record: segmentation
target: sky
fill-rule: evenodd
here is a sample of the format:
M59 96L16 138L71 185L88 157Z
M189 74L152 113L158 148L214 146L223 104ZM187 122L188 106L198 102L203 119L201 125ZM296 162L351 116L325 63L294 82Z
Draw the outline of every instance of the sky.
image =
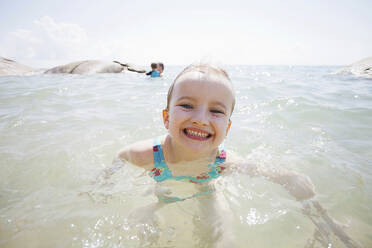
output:
M117 60L138 65L148 65L153 61L162 61L166 65L185 65L198 61L213 61L227 65L243 64L254 65L346 65L372 55L372 0L327 0L281 0L224 0L190 0L186 1L168 0L147 1L141 0L108 0L104 1L92 0L64 0L44 1L0 0L0 56L12 59L32 67L50 67L86 59Z

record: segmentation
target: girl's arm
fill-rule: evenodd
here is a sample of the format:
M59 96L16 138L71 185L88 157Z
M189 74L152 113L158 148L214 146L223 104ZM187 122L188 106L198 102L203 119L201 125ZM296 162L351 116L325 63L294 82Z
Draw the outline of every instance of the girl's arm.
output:
M120 161L125 161L137 166L147 169L152 169L153 165L153 148L152 146L153 140L144 140L125 147L117 154L116 158L122 160Z
M252 177L257 176L262 176L268 179L273 182L281 185L285 187L289 192L293 196L299 201L311 198L315 195L314 186L308 176L304 175L282 168L265 168L261 166L245 163L241 163L238 167L240 171Z

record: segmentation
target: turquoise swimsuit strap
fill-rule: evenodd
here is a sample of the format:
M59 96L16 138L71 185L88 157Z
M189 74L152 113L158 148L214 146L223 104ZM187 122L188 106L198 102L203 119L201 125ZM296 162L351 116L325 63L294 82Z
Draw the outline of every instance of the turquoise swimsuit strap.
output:
M153 149L154 163L154 167L150 174L156 181L163 181L172 177L171 171L169 169L165 161L161 144L161 138L164 136L159 136L161 137L157 137L154 141Z
M154 163L155 166L154 166L156 169L156 165L160 164L164 162L165 164L165 159L163 153L162 147L161 144L161 140L162 136L159 136L155 138L153 144Z

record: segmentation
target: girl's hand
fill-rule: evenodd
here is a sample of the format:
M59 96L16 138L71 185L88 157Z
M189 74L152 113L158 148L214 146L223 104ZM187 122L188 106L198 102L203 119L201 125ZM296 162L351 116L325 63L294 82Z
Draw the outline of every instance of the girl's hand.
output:
M298 174L294 172L288 172L283 175L281 175L281 177L280 182L281 180L283 186L288 190L290 194L296 198L296 200L300 201L305 200L311 198L315 195L314 186L311 181L309 177L301 174Z

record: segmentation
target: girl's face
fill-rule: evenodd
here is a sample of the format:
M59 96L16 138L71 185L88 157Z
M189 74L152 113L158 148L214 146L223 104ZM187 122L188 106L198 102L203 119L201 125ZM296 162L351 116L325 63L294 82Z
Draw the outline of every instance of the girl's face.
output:
M216 75L208 75L198 72L188 72L178 78L174 86L172 96L169 105L169 110L164 110L163 115L164 125L168 130L174 144L189 152L196 153L207 153L218 147L223 141L228 132L231 124L230 117L234 98L230 82L222 76Z

